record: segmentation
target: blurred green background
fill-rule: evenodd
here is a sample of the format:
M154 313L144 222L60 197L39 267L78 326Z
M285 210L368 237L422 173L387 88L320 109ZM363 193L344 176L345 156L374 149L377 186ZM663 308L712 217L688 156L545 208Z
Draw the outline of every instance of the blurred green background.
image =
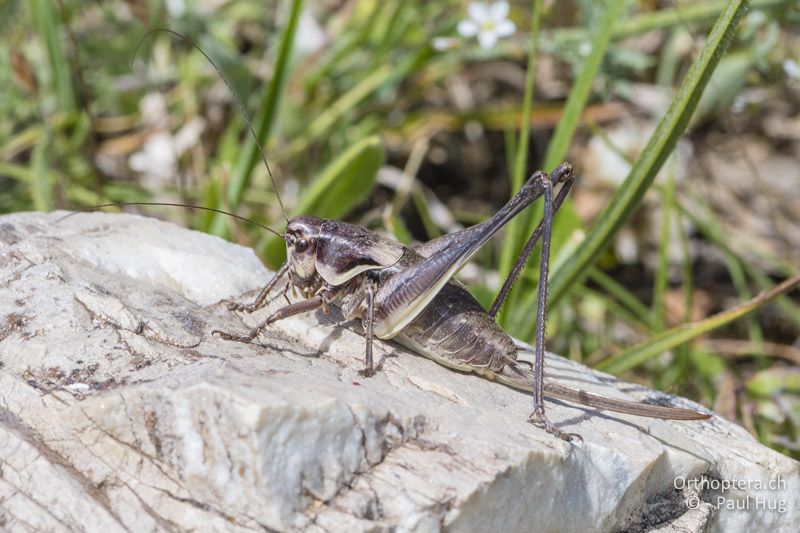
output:
M0 211L79 209L111 202L168 201L225 209L282 230L285 220L246 120L251 117L288 215L303 213L351 221L392 234L404 242L424 241L485 219L498 209L533 171L572 161L578 180L568 201L555 219L547 347L555 352L628 379L693 398L742 424L766 445L800 458L800 299L796 290L800 259L800 10L796 1L639 1L481 2L404 0L233 1L141 0L100 2L7 0L0 3ZM488 308L540 214L539 206L522 216L461 272L460 277ZM253 246L273 269L283 260L282 244L259 229L230 218L197 211L149 207L137 210ZM498 319L511 334L532 341L538 272L536 252Z

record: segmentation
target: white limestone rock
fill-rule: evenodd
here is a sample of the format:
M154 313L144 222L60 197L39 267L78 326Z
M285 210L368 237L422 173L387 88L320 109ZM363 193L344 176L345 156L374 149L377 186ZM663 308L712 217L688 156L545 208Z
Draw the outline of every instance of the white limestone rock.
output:
M221 299L249 301L271 275L249 249L152 219L126 215L81 214L57 223L62 214L21 213L0 218L0 529L12 531L48 530L157 531L165 530L456 531L796 531L800 523L800 464L760 445L741 428L717 417L705 422L669 422L602 413L561 403L548 403L550 417L561 429L582 434L584 443L564 443L526 422L530 397L478 377L456 373L392 344L377 342L378 375L364 380L357 373L363 363L363 337L354 324L338 325L336 313L300 316L273 325L251 346L212 338L211 330L244 331L264 317L268 309L246 317L229 312ZM691 403L616 380L553 355L547 360L550 378L602 394L633 399L660 399L687 406ZM739 487L713 490L725 482Z

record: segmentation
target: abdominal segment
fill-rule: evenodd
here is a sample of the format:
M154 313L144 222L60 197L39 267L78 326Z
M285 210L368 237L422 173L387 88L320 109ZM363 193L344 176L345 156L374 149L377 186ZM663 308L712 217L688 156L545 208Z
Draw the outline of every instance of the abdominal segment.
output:
M489 371L495 373L500 372L506 364L516 359L516 347L513 341L488 315L478 302L466 289L452 282L445 285L441 291L421 313L394 339L397 341L444 365L464 371Z

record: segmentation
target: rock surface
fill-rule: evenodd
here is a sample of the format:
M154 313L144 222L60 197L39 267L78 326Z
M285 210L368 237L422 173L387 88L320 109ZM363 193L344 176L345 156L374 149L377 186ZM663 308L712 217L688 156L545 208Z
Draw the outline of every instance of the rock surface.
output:
M564 443L526 422L531 400L526 395L474 376L456 373L392 344L377 342L378 375L369 379L360 378L364 342L358 325L339 326L336 313L301 316L275 324L251 346L212 338L211 330L245 331L265 315L265 309L249 317L228 312L221 299L249 301L270 276L251 250L152 219L126 215L80 214L57 223L61 214L24 213L0 217L0 530L164 531L168 530L453 531L796 531L800 522L800 464L759 445L741 428L717 417L701 422L669 422L606 414L561 403L548 403L550 417L561 429L582 434L584 443ZM552 355L548 366L550 378L609 396L691 403L618 381Z

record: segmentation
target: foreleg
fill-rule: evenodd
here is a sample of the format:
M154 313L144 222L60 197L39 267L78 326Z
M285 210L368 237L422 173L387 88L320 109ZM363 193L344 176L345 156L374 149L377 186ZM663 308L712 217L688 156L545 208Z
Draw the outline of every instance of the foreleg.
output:
M265 327L273 323L288 317L312 311L320 307L324 304L324 297L319 293L318 295L302 301L282 307L273 313L265 320L245 335L237 335L224 332L217 330L212 331L212 335L218 336L223 339L241 342L251 342L260 332Z
M288 261L283 263L283 264L264 288L260 292L254 302L250 304L243 304L235 302L229 302L227 308L232 311L243 311L249 313L251 313L261 308L266 304L268 296L280 279L285 275L288 270Z

